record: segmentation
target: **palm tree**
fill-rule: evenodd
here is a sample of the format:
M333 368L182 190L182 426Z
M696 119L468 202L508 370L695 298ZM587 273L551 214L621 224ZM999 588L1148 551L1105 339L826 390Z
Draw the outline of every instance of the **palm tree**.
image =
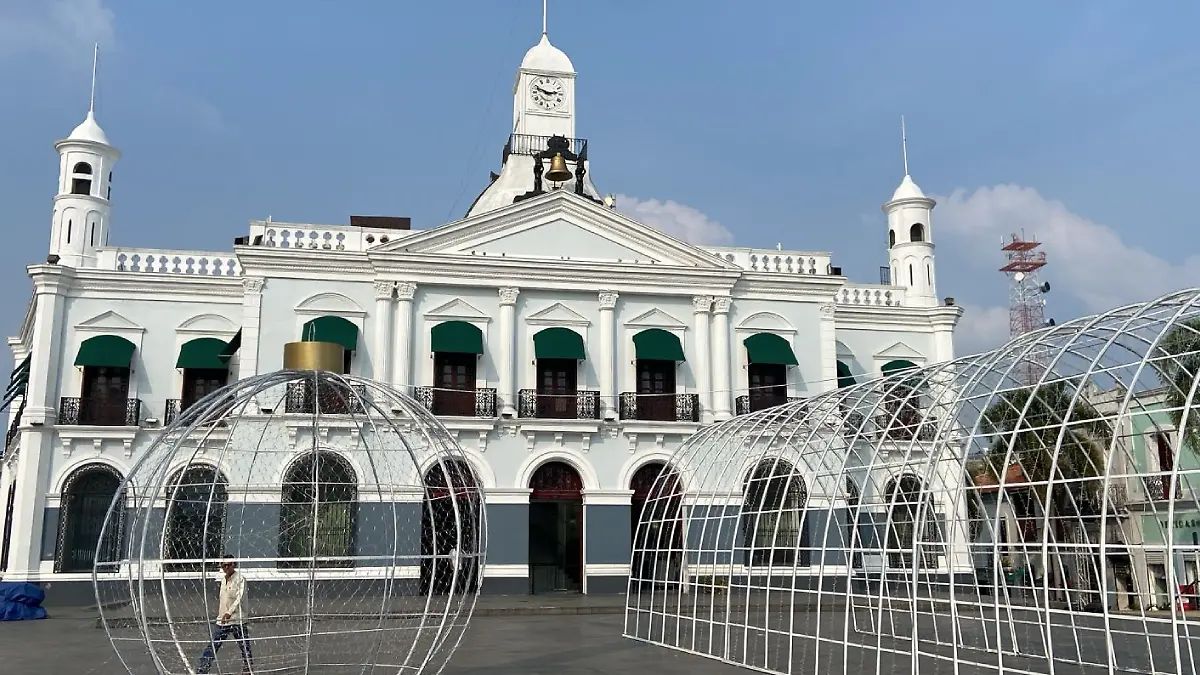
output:
M1186 404L1195 380L1200 374L1200 317L1194 317L1174 326L1158 345L1159 356L1152 364L1161 382L1167 389L1164 402L1170 409L1169 413L1175 428L1185 430L1180 443L1195 453L1200 453L1200 420L1191 416L1192 408L1200 403L1200 398L1193 400L1192 407Z

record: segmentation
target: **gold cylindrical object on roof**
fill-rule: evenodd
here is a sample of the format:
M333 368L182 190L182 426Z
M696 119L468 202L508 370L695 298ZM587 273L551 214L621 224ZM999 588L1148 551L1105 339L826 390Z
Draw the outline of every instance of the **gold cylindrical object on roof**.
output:
M344 349L342 345L330 342L305 341L288 343L284 345L284 368L288 370L309 370L341 373L344 366Z

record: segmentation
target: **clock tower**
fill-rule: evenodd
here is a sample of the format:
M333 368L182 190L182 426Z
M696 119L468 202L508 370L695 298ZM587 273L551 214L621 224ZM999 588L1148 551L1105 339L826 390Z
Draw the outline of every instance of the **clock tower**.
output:
M514 89L514 133L521 135L538 136L562 136L575 139L575 70L568 56L550 42L547 34L543 32L539 43L527 52L519 68Z

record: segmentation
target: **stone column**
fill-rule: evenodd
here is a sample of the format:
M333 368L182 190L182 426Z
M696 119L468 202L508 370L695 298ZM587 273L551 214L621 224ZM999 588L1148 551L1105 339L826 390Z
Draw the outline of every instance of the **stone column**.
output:
M389 380L391 373L390 360L392 347L391 334L392 330L393 296L395 288L395 283L391 281L376 281L374 285L376 304L373 320L374 328L374 339L372 359L372 378L384 382Z
M713 307L714 317L712 326L713 336L712 356L713 374L713 393L712 400L714 421L722 421L728 419L732 416L731 402L732 396L730 337L729 316L732 298L727 296L715 297Z
M712 387L712 381L710 375L710 365L712 358L710 346L710 330L711 318L710 311L713 300L712 296L693 296L693 306L696 338L695 343L695 360L693 364L693 371L698 395L701 421L707 423L712 421L711 393Z
M3 577L5 581L37 580L39 570L44 527L57 528L57 523L45 523L45 492L49 477L62 363L73 356L63 352L65 293L70 269L46 264L31 267L36 305L32 341L30 371L26 391L27 405L22 421L16 466L12 478L18 486L11 516L14 527L11 534L8 570Z
M615 338L615 307L619 294L611 291L603 291L599 293L600 321L600 338L601 342L599 372L600 393L603 419L612 420L618 417L616 377Z
M498 395L500 402L500 416L505 417L515 417L517 413L518 393L516 382L516 358L517 348L516 311L515 306L521 289L514 287L499 288L500 306L500 345L498 369L499 378Z
M392 384L411 397L414 393L411 387L411 359L413 338L412 334L413 308L416 284L412 282L401 282L396 284L396 295L398 302L395 325L395 334L393 342L395 360L393 364Z
M242 341L238 351L238 379L244 379L257 375L258 369L262 300L265 283L265 279L261 277L244 277L243 282L244 293L243 298Z
M837 365L836 324L835 320L836 306L832 303L825 303L820 305L820 315L819 334L821 362L819 371L821 380L820 386L809 389L809 395L821 392L835 390L838 386Z

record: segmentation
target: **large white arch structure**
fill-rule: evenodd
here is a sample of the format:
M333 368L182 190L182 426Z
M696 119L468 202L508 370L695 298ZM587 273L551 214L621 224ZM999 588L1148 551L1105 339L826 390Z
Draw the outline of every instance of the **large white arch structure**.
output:
M656 486L635 537L634 559L657 561L631 573L624 634L633 638L774 673L882 672L1197 673L1200 659L1200 420L1186 413L1200 402L1200 290L1193 289L1027 334L993 351L907 371L730 420L695 435L672 457L670 483Z

